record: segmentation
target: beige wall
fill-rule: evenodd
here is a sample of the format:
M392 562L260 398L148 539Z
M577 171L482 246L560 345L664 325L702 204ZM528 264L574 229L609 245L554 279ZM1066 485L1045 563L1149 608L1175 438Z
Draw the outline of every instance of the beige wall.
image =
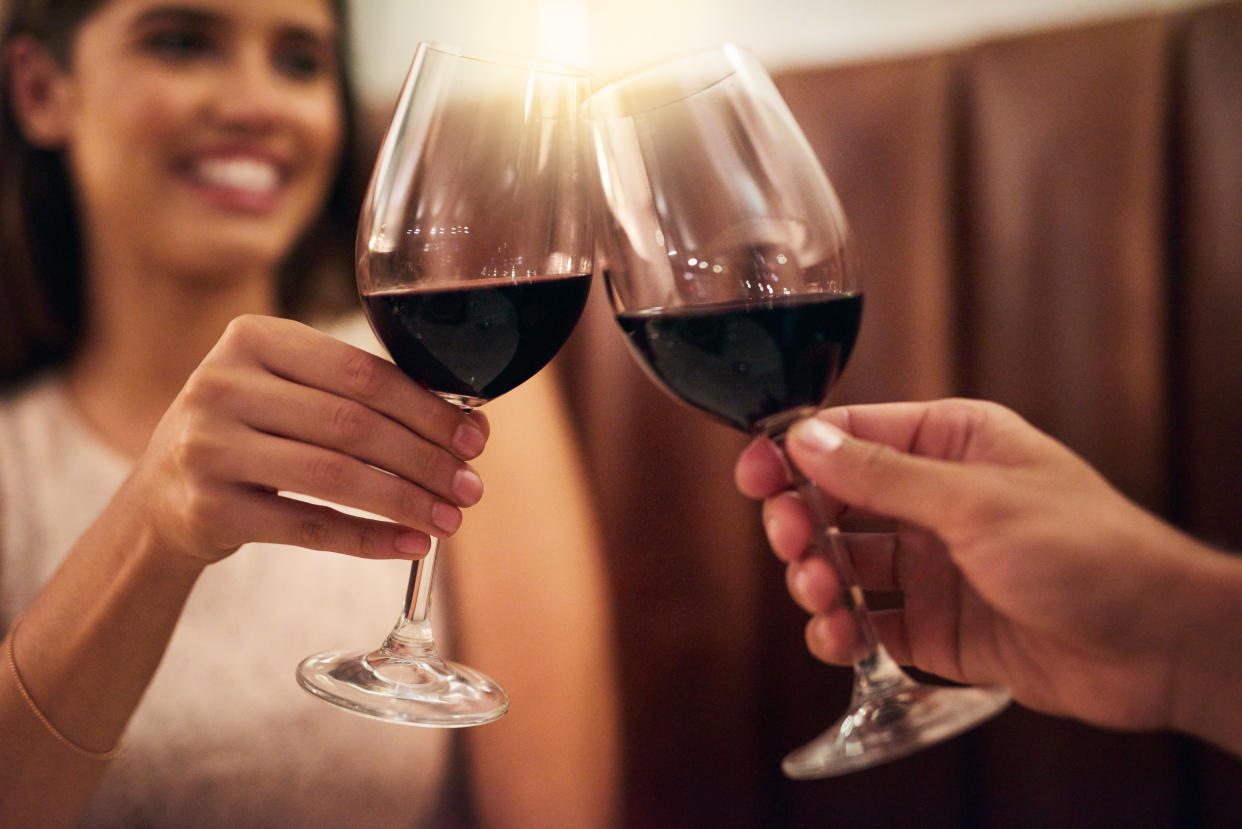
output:
M1203 0L452 0L354 0L363 89L386 98L397 90L418 40L437 40L555 58L585 66L604 78L652 60L730 41L755 51L771 68L839 62L869 56L933 49L993 34L1064 22L1202 4ZM541 9L544 19L561 23L540 30Z

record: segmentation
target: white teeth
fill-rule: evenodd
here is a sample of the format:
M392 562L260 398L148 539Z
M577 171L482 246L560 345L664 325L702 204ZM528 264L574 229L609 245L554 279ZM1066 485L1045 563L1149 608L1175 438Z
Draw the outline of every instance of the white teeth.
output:
M273 191L279 185L279 171L270 163L253 159L211 159L200 161L195 168L197 176L208 184L256 193Z

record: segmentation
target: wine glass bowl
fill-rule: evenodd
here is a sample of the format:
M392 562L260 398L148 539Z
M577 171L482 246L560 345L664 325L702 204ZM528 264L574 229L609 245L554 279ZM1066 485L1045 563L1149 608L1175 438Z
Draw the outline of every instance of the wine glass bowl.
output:
M475 408L523 383L548 363L568 338L585 305L593 267L594 240L587 186L589 153L579 113L590 83L582 70L509 56L466 52L452 46L419 44L381 147L360 216L356 247L357 284L362 306L374 332L401 370L440 397L464 409ZM386 721L441 727L471 726L495 720L508 710L509 696L500 685L481 672L440 658L429 618L432 580L439 544L433 536L430 553L414 563L402 615L381 646L373 650L329 652L308 657L297 667L298 682L310 693L353 712Z
M822 167L768 74L750 54L729 45L654 66L616 80L593 93L585 107L596 153L601 266L617 321L635 358L653 379L676 398L743 432L768 435L780 445L788 425L822 407L848 360L862 321L863 291L857 268L852 266L845 214ZM840 574L859 632L853 698L846 714L820 736L785 758L784 771L795 778L832 776L891 760L969 728L1000 711L1009 701L1005 689L921 685L905 674L878 642L848 554L821 493L791 466L790 475L817 522L813 553L825 556Z
M356 254L358 287L369 321L399 367L449 401L470 409L514 388L549 362L567 338L584 306L593 264L593 234L585 185L587 150L577 113L588 90L588 76L581 70L506 56L469 53L449 46L421 44L416 54L387 138L381 150L360 220Z
M727 46L638 72L595 92L588 104L607 209L601 212L606 284L620 324L645 369L677 397L742 430L774 432L821 405L848 358L858 331L862 301L855 271L847 266L847 227L839 201L819 166L789 163L791 148L799 159L814 156L767 74L736 69L746 53Z

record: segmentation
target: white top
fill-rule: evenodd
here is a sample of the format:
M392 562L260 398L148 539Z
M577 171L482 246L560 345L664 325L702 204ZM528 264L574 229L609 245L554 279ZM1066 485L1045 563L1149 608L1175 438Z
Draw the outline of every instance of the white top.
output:
M192 593L163 660L125 735L126 750L114 761L83 820L89 826L366 826L414 826L427 822L438 807L450 753L447 731L379 723L337 709L298 688L293 672L300 659L320 650L377 647L399 616L409 571L408 562L373 562L292 547L253 543L206 569ZM99 440L73 408L60 378L52 375L0 399L0 628L7 629L15 616L28 606L59 562L127 476L130 463Z

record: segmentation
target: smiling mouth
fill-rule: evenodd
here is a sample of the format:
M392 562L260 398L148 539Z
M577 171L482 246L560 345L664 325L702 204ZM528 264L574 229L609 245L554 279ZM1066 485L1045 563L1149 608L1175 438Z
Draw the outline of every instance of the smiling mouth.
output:
M254 159L233 159L203 159L193 166L191 172L196 179L206 185L255 196L274 194L281 184L281 173L273 163Z

